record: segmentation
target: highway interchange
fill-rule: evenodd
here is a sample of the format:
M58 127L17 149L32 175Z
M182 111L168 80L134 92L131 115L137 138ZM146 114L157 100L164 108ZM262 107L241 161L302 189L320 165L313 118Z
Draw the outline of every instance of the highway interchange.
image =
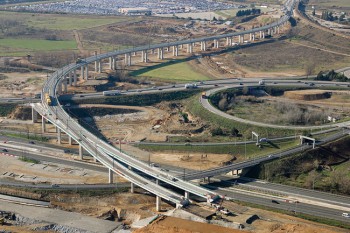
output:
M44 85L42 93L49 93L53 98L53 105L48 105L42 97L42 103L34 103L32 107L49 121L76 141L90 154L94 157L112 172L116 173L157 196L174 203L180 205L184 199L183 195L161 186L157 183L160 181L176 187L185 191L185 198L188 198L188 193L204 198L209 194L217 194L216 190L212 191L181 179L157 168L152 167L120 151L94 135L79 125L77 121L69 116L59 102L59 97L56 92L58 85L61 85L61 79L70 72L82 66L82 64L71 64L55 72ZM298 203L298 211L319 216L345 221L340 212L326 207L313 206L303 203ZM142 47L130 50L120 51L103 54L85 59L84 64L89 63L106 58L135 51L140 51L144 49L154 49L156 48L196 42L192 40L158 45L151 45L144 48ZM225 85L222 88L229 88L248 85L257 85L258 80L221 80L219 81L207 81L198 85L207 88ZM172 85L162 87L157 90L149 89L130 91L121 94L127 94L152 93L162 91L184 90L184 85ZM306 85L298 80L286 80L270 81L266 80L267 85ZM287 20L290 16L291 10L274 25L264 26L265 28L261 28L253 29L252 31L266 30L269 27L274 27ZM271 198L254 197L255 201L249 201L266 205L271 205ZM224 35L193 40L204 41L234 36L239 34L235 33L231 35ZM75 98L96 98L101 97L101 93L87 94L72 97ZM249 202L247 194L240 194L236 192L233 197ZM317 85L344 85L341 83L333 83L317 82ZM290 209L289 204L280 203L277 208ZM218 193L225 193L229 194L230 190L219 190ZM342 125L332 125L326 127L345 126L349 123L342 123ZM309 147L305 145L297 148L298 151ZM268 158L259 158L258 162L266 161ZM149 179L141 175L140 172L153 178ZM214 175L203 173L204 177ZM15 101L25 101L22 99L12 100ZM210 105L202 104L209 109ZM294 1L290 1L289 4L294 5ZM8 98L5 102L12 102ZM222 113L217 112L215 113L221 115ZM325 209L327 213L322 213ZM221 87L215 90L221 90ZM221 173L215 173L216 176ZM231 84L236 81L235 85ZM325 128L325 126L317 128Z

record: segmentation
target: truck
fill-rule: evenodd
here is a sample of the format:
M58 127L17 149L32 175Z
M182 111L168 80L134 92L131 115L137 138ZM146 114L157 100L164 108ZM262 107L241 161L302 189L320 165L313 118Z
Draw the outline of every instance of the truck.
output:
M193 83L188 83L190 84L185 84L185 88L188 89L197 88L198 87L197 84Z
M50 97L49 93L45 93L45 100L48 106L51 106L52 105L51 96Z
M222 197L219 195L207 194L207 202L209 203L213 203L220 199Z
M36 93L35 95L34 93L34 98L39 99L41 98L41 93Z
M202 98L205 99L207 98L206 92L202 92L201 95Z
M259 83L259 85L265 85L265 81L264 80L260 80Z
M103 91L103 95L106 96L110 96L119 95L122 93L118 90L113 90L109 91Z

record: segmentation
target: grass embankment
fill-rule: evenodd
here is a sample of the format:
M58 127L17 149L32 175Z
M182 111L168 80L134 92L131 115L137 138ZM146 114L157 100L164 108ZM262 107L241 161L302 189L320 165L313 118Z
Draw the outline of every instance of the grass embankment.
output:
M135 71L131 72L131 76L143 77L147 77L153 79L161 80L165 81L182 82L187 82L203 80L209 80L209 77L201 74L192 69L192 67L187 63L187 59L178 59L180 60L175 60L167 62L162 63L154 66L148 67Z
M315 150L310 150L280 159L258 165L246 175L250 177L262 179L266 179L273 182L305 188L312 188L324 191L344 194L348 195L350 192L350 174L348 170L349 166L350 150L350 137L347 136L343 138L325 145L319 146Z
M185 99L197 94L201 90L196 89L194 90L190 90L170 92L155 93L151 94L133 95L127 95L111 96L103 98L95 99L87 99L74 100L62 101L63 104L69 103L78 104L103 104L118 105L141 106L146 106L155 104L159 103L163 101L169 101Z
M229 130L233 128L233 127L239 130L242 135L248 138L252 137L251 136L251 132L253 131L257 133L262 137L268 137L283 136L290 135L296 133L296 131L290 130L267 128L259 127L241 123L219 116L209 111L202 106L198 100L199 96L198 95L193 97L189 100L186 108L191 114L196 116L200 118L208 124L214 126L223 128Z
M18 105L19 104L15 104L14 103L10 104L0 104L0 117L5 117L9 115L7 114L9 114L14 110L15 110Z
M200 146L188 144L184 145L146 145L140 144L136 146L140 148L149 151L160 151L183 152L194 152L201 153L230 154L235 156L238 158L249 159L277 152L297 145L298 140L292 140L288 141L273 142L273 145L267 143L263 143L261 149L254 144L238 145L198 145Z
M40 161L32 158L29 158L25 156L22 156L18 159L24 162L32 163L36 164L40 164Z

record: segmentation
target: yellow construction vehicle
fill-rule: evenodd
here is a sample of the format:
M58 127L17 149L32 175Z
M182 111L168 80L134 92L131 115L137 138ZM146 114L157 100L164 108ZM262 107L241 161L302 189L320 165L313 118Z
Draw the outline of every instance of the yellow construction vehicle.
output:
M0 225L4 225L5 223L5 218L4 217L0 217Z
M45 98L47 105L51 106L52 102L51 103L51 98L49 94L50 93L45 93Z

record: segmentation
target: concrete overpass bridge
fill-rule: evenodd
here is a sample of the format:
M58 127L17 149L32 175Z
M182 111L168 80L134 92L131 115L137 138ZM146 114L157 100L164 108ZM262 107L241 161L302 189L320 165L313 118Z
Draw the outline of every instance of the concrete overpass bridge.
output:
M179 50L187 45L187 53L193 53L194 47L199 44L201 51L206 51L208 42L213 40L214 48L219 48L221 45L221 40L226 38L226 46L233 46L233 38L237 37L239 43L244 43L245 36L249 35L249 39L253 41L258 32L261 40L265 37L265 33L272 35L279 32L280 28L288 22L295 4L296 0L287 0L285 7L285 15L275 22L269 25L241 32L174 42L143 46L131 49L120 50L93 56L83 59L77 60L76 64L70 64L54 72L43 86L41 98L41 103L32 104L33 108L33 120L37 119L36 111L42 116L42 128L45 133L46 121L50 122L56 127L58 142L61 143L61 132L65 132L69 138L69 143L76 141L79 145L79 153L81 157L83 149L109 169L109 181L113 182L113 174L115 173L127 179L132 183L131 188L132 192L134 188L134 184L156 195L157 197L157 210L160 210L160 200L162 198L176 204L178 206L184 204L189 198L190 194L205 198L209 195L217 195L214 192L191 183L150 166L122 152L96 136L84 128L74 119L67 114L60 103L58 97L63 92L67 92L68 86L77 86L77 70L80 70L80 79L88 79L89 75L89 64L94 63L94 72L101 72L103 68L102 64L105 59L109 60L109 69L116 69L118 64L119 56L124 56L124 62L126 66L132 65L132 57L141 52L141 62L148 62L148 54L157 51L158 59L164 59L164 52L172 50L174 57L179 56ZM184 190L184 196L177 193L161 186L160 182L166 183L179 189ZM155 182L138 173L141 172L157 180Z

